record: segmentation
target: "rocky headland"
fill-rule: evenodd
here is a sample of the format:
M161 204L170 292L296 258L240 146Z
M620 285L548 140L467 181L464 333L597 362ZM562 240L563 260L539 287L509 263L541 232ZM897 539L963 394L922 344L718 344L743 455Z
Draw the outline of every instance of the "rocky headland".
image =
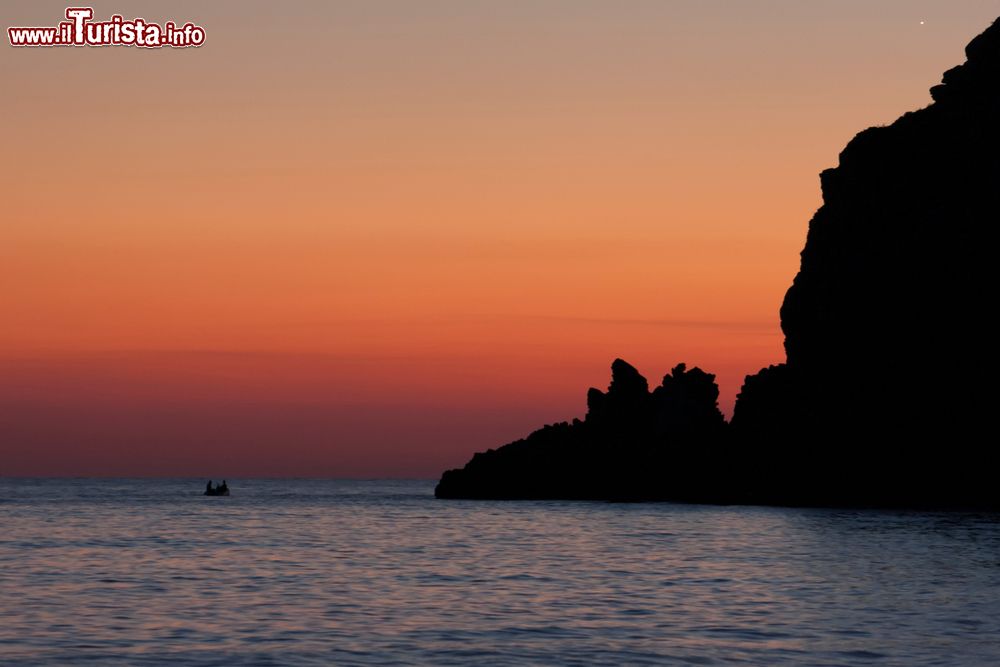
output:
M746 378L729 424L717 408L718 389L711 374L679 364L654 390L631 365L616 359L608 391L589 390L586 419L547 426L514 443L475 455L464 468L446 471L435 491L442 498L550 498L844 506L1000 508L998 449L992 431L996 393L992 307L996 304L993 225L1000 222L1000 19L966 47L967 62L946 72L928 107L906 114L890 125L861 131L842 151L838 166L821 173L823 204L811 220L799 270L780 310L787 359Z

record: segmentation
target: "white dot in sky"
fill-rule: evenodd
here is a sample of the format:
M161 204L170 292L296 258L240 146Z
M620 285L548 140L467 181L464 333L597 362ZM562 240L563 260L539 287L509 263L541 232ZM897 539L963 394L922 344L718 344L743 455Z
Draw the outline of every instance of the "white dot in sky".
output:
M920 25L925 25L925 21L920 21Z

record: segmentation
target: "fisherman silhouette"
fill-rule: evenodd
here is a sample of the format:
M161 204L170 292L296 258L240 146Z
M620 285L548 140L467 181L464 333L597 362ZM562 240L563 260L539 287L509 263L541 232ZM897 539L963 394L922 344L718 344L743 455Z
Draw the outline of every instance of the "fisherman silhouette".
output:
M206 487L205 494L210 496L213 492L213 484L212 480L209 480Z

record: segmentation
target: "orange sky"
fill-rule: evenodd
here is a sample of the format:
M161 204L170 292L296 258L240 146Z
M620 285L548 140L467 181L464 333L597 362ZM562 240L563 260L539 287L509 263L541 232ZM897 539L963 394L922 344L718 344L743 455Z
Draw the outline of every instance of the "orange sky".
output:
M0 474L433 476L481 449L502 444L548 422L583 416L587 386L606 386L611 360L624 357L655 383L681 360L718 374L727 414L744 375L783 358L777 310L795 272L808 221L820 201L818 176L856 132L929 103L928 88L962 59L962 47L1000 13L999 1L640 1L336 1L311 3L205 2L94 4L99 20L116 13L204 25L208 39L202 49L0 49L3 160L0 164ZM66 4L36 1L4 4L4 26L57 24Z

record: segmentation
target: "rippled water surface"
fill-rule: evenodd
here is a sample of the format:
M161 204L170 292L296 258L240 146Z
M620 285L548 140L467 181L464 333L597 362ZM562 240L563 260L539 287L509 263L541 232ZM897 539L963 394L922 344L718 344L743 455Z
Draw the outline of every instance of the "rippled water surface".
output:
M203 480L0 480L0 662L7 664L336 664L502 665L506 664L999 665L1000 661L1000 517L988 515L834 511L637 504L434 501L431 482L232 481L230 498L202 498Z

